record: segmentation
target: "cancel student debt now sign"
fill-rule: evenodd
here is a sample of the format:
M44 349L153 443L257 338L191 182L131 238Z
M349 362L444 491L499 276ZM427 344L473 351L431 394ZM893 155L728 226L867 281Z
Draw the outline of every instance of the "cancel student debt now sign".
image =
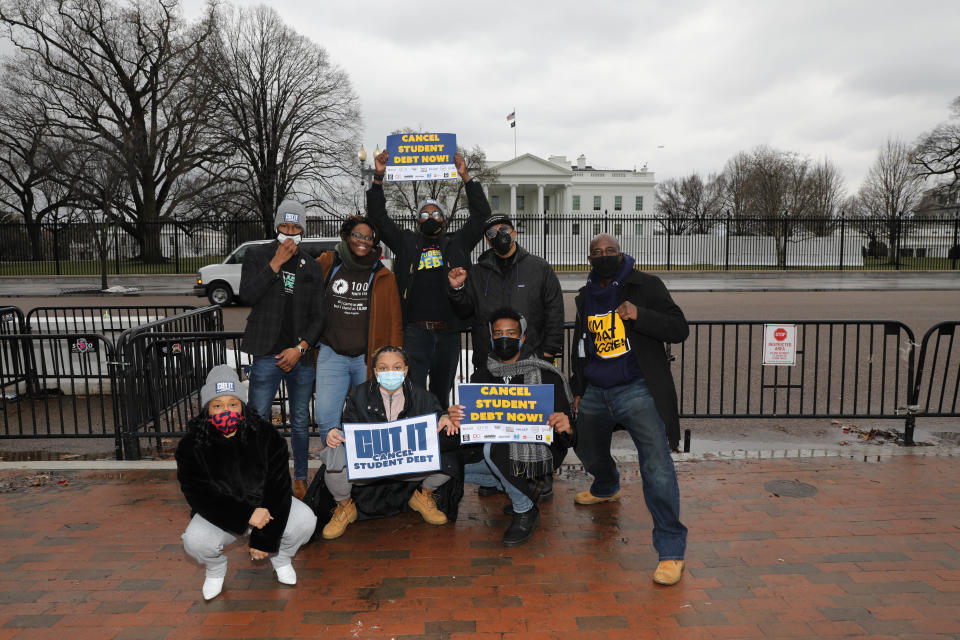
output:
M456 135L448 133L404 133L387 136L388 158L386 172L386 180L395 182L402 181L436 180L452 179L457 177L454 159L456 152Z
M552 385L470 384L460 384L458 388L458 400L465 407L460 429L462 443L493 442L509 442L513 441L551 444L553 436L552 428L547 425L548 418L553 412L554 389Z

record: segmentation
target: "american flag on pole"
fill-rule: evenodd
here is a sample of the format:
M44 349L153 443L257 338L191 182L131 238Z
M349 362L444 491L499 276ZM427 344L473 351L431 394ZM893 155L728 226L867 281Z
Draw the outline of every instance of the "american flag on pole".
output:
M507 115L506 120L511 123L509 124L512 128L516 126L515 117L515 109L514 111Z

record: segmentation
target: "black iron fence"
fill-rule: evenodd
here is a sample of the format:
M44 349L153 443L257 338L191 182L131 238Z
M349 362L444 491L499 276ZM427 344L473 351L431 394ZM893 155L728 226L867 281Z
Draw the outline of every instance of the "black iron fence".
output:
M928 331L918 346L910 328L896 321L796 322L796 360L793 366L762 365L763 322L690 322L691 337L670 349L682 418L867 418L904 420L905 442L912 443L916 417L960 416L960 341L955 340L960 322L940 323ZM223 331L220 307L189 310L122 331L116 341L94 330L41 334L3 330L26 326L18 309L0 307L0 438L91 437L114 438L117 458L139 459L141 441L182 435L190 418L200 410L199 391L211 366L227 363L245 378L252 360L238 348L243 334ZM471 373L469 333L464 333L457 379L465 382ZM270 419L286 431L288 410L282 385ZM573 325L566 323L566 344L573 348ZM560 365L569 374L569 358Z
M635 257L639 266L650 270L827 269L834 270L917 269L944 270L960 268L960 217L919 218L766 218L722 216L710 218L666 218L650 215L597 213L592 215L539 216L519 213L514 218L520 244L561 270L587 269L586 257L589 240L598 233L611 233L620 239L623 250ZM207 223L182 223L166 222L142 225L140 239L117 226L94 223L0 224L0 276L128 274L192 274L205 265L221 261L243 242L265 238L261 223L249 219ZM328 218L308 220L307 235L314 237L334 237L340 221ZM142 236L150 235L160 247L160 260L143 261ZM396 218L404 228L413 228L414 220L407 215ZM463 214L452 221L449 230L457 230L466 222ZM482 240L473 257L487 248Z

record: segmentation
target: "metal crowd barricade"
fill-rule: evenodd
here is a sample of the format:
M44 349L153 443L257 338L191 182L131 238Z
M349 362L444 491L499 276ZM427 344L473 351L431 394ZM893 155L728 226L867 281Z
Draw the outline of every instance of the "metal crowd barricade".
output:
M960 417L960 340L957 335L960 321L940 322L925 333L922 340L917 363L915 384L911 394L910 417L917 416Z
M92 333L66 333L54 335L15 334L0 335L0 417L0 438L98 438L114 436L118 457L120 442L115 415L116 404L110 364L116 356L111 341L103 335Z
M25 320L26 332L37 334L51 334L93 331L110 338L115 343L120 334L129 329L155 322L194 310L196 306L178 305L153 305L131 306L107 305L103 306L47 306L35 307L27 313Z

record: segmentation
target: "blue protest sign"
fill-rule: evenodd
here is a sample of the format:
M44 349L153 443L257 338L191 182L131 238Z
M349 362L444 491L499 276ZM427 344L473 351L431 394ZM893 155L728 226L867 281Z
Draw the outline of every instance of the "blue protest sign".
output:
M460 384L456 395L459 401L465 408L460 430L462 443L487 442L506 442L511 441L552 443L553 429L547 425L548 418L553 412L554 389L552 385L472 384Z
M396 181L442 180L457 178L457 173L454 162L454 156L456 152L456 135L448 133L404 133L387 136L387 150L389 155L386 171L386 181Z
M438 471L440 467L440 457L436 415L430 414L386 423L346 423L342 424L345 441L346 467L349 480L368 479L396 475Z

